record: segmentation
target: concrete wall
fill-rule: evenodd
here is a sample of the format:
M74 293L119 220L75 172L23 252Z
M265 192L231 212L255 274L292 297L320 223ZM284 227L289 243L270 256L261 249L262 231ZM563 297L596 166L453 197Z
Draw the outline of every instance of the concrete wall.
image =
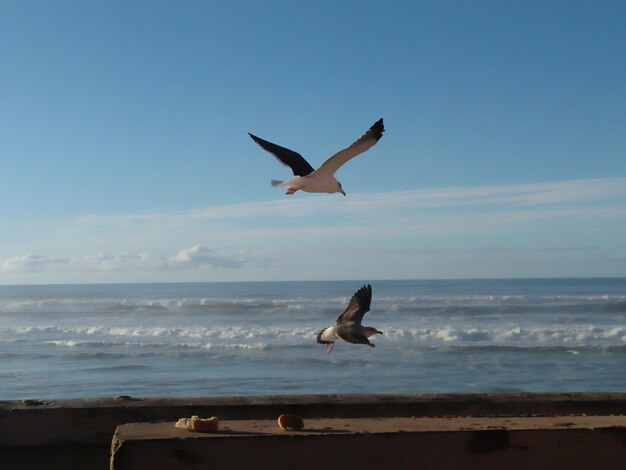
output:
M286 468L304 470L367 469L529 469L623 469L626 462L626 417L568 417L555 418L391 418L325 419L305 420L304 430L286 432L278 428L275 420L224 421L217 432L206 434L176 429L173 423L147 423L122 425L117 428L112 447L111 470L138 470L243 469Z
M41 469L107 469L111 438L119 424L156 421L174 421L179 418L193 415L208 416L216 415L223 419L274 419L281 413L291 413L307 418L342 417L465 416L507 416L584 414L593 415L626 415L626 393L587 394L583 393L563 394L429 394L407 395L321 395L237 397L116 400L112 399L48 400L43 403L11 401L0 402L0 457L3 463L16 465L2 468Z

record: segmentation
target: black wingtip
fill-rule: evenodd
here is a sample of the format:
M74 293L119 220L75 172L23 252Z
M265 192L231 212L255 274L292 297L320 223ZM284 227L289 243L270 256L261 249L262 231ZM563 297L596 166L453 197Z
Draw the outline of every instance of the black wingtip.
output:
M371 132L373 137L378 141L383 135L385 131L384 125L383 118L381 118L373 124L370 129L370 133Z
M371 300L372 294L372 287L370 284L366 284L361 287L356 293L355 291L354 297L361 299L369 304Z
M249 135L254 142L258 145L265 149L265 148L263 145L264 140L255 135L249 132L248 133Z

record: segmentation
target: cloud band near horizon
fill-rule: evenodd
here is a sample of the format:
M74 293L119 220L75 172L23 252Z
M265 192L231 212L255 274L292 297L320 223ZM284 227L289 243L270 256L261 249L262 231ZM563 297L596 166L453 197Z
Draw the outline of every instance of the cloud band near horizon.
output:
M324 277L334 272L338 278L350 276L350 262L354 278L388 276L397 267L404 277L429 277L433 266L438 267L437 277L464 277L485 274L485 270L467 269L472 260L449 253L491 253L489 262L495 276L508 271L515 277L516 270L504 265L517 253L535 252L537 267L542 263L537 252L570 252L571 262L566 263L572 274L584 274L584 265L594 256L619 258L626 250L626 178L599 179L503 186L423 189L381 193L362 193L339 199L329 195L313 196L305 195L269 201L215 206L186 211L119 215L87 215L65 220L30 221L27 228L0 226L4 242L0 250L0 283L59 278L59 282L72 282L80 272L103 273L97 279L113 280L122 273L125 280L137 273L150 273L149 280L162 278L170 280L185 271L184 279L212 280L212 275L244 280L283 278L286 270L292 278ZM20 231L30 230L27 242L20 239ZM405 260L392 253L413 253ZM537 274L549 272L546 266L536 269ZM519 275L528 276L528 269L519 269ZM408 263L412 258L415 268L412 273ZM615 275L615 267L607 270L607 275ZM364 259L355 260L355 251ZM499 268L497 252L502 260ZM429 260L426 267L420 260Z

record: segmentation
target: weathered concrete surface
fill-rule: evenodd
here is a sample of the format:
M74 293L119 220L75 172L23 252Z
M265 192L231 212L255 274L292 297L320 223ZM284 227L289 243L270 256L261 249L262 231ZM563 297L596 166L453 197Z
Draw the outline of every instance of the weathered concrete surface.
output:
M566 417L426 418L374 418L306 419L303 431L285 432L279 428L275 420L221 421L219 432L208 434L191 432L175 428L174 422L125 424L118 427L112 441L111 470L229 468L366 469L463 468L526 469L585 468L622 469L626 461L626 416L570 416Z
M494 394L425 394L403 395L350 394L344 395L300 395L188 398L141 398L119 401L114 399L46 400L35 406L18 401L0 401L0 447L76 443L108 443L117 425L126 423L171 420L193 415L207 416L216 415L223 419L272 419L283 413L295 414L305 418L340 417L465 416L506 416L583 414L594 415L626 414L626 393Z
M400 417L423 416L517 416L540 415L626 415L626 393L593 393L525 394L426 394L404 395L313 395L189 398L151 398L126 400L102 399L67 400L46 400L42 403L14 401L0 402L0 461L19 463L20 469L107 469L111 438L117 426L126 423L158 421L172 421L185 416L218 416L223 420L254 419L274 419L282 413L296 414L305 418Z

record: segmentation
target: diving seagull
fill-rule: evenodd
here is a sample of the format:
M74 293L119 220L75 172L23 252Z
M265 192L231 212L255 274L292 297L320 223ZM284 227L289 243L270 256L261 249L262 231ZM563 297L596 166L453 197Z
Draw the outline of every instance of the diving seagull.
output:
M371 343L368 338L374 334L384 334L375 328L362 326L361 323L364 314L370 310L370 306L372 294L372 287L368 284L360 288L352 297L347 307L344 311L338 318L335 326L330 326L321 330L317 337L317 343L326 344L326 350L329 354L333 349L335 340L339 338L347 342L357 344L366 344L371 347L375 347L375 344Z
M290 195L299 190L312 193L340 193L346 195L341 184L334 177L335 172L345 163L356 156L366 151L378 142L385 130L382 117L375 123L358 139L348 147L338 152L326 160L316 171L299 153L264 140L254 135L249 133L250 137L265 150L271 153L284 165L292 169L294 177L285 181L274 180L270 181L273 186L280 186L288 188L286 194Z

